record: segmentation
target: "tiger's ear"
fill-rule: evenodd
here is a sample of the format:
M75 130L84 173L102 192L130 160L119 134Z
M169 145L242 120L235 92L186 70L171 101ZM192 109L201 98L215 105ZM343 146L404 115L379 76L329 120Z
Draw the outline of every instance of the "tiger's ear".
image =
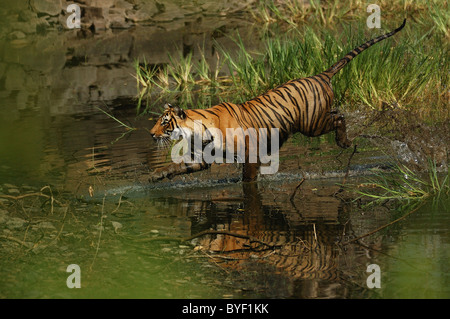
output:
M166 110L172 107L172 105L168 103L167 102L164 106L165 111Z
M176 106L172 109L174 109L175 114L181 118L181 119L185 119L186 117L186 115L183 109L178 106Z

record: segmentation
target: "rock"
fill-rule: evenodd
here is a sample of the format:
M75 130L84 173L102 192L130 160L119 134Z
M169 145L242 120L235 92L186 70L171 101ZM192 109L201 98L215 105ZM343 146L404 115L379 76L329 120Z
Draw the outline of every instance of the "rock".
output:
M121 18L116 19L112 18L110 21L110 26L108 26L112 29L126 29L132 26L133 25L127 22Z
M200 6L192 4L185 4L187 5L182 5L181 7L183 10L184 16L188 16L201 13L202 12L202 8Z
M86 0L84 1L87 6L96 7L109 8L113 6L115 2L115 0Z
M240 0L233 0L229 1L220 3L214 2L206 2L200 5L205 14L209 15L212 14L218 14L216 13L224 14L234 12L238 12L244 10L250 6L250 5L256 1L252 0L248 0L244 1Z
M31 0L30 3L32 10L38 14L43 14L52 16L56 16L60 14L62 10L62 8L61 1L41 0Z
M109 14L109 25L111 29L124 29L128 28L132 25L130 22L126 21L125 15L125 11L122 9L110 9Z
M205 3L201 5L200 6L202 10L208 13L211 13L216 12L222 9L222 7L221 5L216 3L211 2L209 3Z
M19 19L17 19L21 22L27 22L33 19L37 18L37 14L36 13L29 10L24 10L19 13Z
M106 30L109 26L108 16L107 9L100 7L84 7L84 14L81 18L82 28L88 28L93 27L96 32Z
M95 32L102 31L104 31L108 29L109 27L109 23L105 20L97 20L93 22L92 25L94 28Z
M169 22L177 19L181 19L185 17L183 12L184 10L177 5L168 2L166 3L161 3L157 6L160 12L160 13L154 16L153 19L154 20L158 22Z
M397 155L397 158L402 161L406 163L415 164L421 164L424 162L420 155L420 153L414 153L409 147L407 143L401 141L395 140L391 142L391 146L394 151Z
M126 18L134 22L139 22L146 21L150 20L153 16L159 12L159 10L157 6L154 2L150 2L139 6L140 7L136 10L127 10L125 11L126 15Z
M130 3L124 0L115 0L114 3L114 8L122 9L127 10L132 10L134 8L133 4Z

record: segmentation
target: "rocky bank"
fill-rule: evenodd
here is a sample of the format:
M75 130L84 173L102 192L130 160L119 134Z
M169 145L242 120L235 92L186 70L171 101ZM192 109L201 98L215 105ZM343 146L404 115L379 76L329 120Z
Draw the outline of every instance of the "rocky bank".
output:
M145 60L152 65L169 63L169 56L176 57L182 52L193 52L194 58L204 51L211 60L214 56L213 42L217 42L226 47L234 43L224 35L240 28L244 38L252 38L249 22L242 18L242 14L255 0L191 1L89 0L65 1L61 0L20 0L13 3L1 4L0 17L0 98L3 102L0 106L0 111L12 119L18 118L20 110L36 109L50 115L63 114L76 114L92 111L92 104L124 98L132 100L137 94L134 65L135 60ZM68 28L67 20L72 13L67 11L68 5L74 3L80 7L81 28Z

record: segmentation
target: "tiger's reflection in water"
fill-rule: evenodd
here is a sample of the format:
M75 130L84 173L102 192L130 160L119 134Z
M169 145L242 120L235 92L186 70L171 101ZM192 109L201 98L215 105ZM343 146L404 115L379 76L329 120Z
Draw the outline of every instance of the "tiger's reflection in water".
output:
M245 291L251 291L251 296L258 292L265 296L288 298L345 298L355 294L359 297L368 291L365 286L367 255L361 251L355 251L355 247L345 246L345 252L338 243L348 237L347 233L350 226L345 205L335 197L318 194L316 190L304 190L290 203L290 194L282 189L274 192L259 192L257 183L243 183L243 199L238 208L230 209L230 203L219 199L214 202L206 217L207 221L200 225L192 224L192 234L211 229L215 231L195 238L192 242L201 250L209 255L212 262L227 272L233 273L233 279Z
M367 289L366 280L369 275L366 271L368 264L377 263L373 250L357 245L340 245L345 241L368 232L387 222L390 215L362 215L356 207L333 196L338 187L334 185L342 180L308 180L301 185L291 202L291 196L299 181L274 181L223 185L219 187L187 188L171 192L170 196L161 189L162 196L151 203L152 210L161 215L147 214L139 223L139 231L144 233L159 228L161 236L188 239L195 246L189 256L203 257L211 267L217 268L223 276L219 280L227 287L231 285L236 293L235 298L360 298L374 295L375 291ZM376 238L368 238L363 241L371 248L379 249L381 235Z

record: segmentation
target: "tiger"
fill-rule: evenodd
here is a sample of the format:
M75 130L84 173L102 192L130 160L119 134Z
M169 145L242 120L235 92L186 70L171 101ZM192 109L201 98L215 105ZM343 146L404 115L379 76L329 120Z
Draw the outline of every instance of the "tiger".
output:
M180 130L186 132L193 132L195 121L201 121L204 131L212 128L219 129L225 137L227 128L241 129L255 128L278 129L280 147L288 138L292 134L298 132L309 137L315 137L335 131L335 144L344 149L350 147L352 143L347 136L345 119L343 115L332 109L334 95L331 83L332 77L342 69L356 56L375 44L394 35L405 27L406 18L398 28L390 32L372 39L355 48L326 70L314 76L291 80L272 89L259 96L240 104L224 102L206 109L191 109L185 110L177 106L166 104L163 113L150 131L151 136L161 143L170 139L175 130ZM190 162L172 163L165 167L154 170L150 175L149 181L153 182L178 175L207 169L210 165L203 160L199 162ZM256 162L249 161L249 151L246 147L242 173L242 182L251 182L256 180L261 163L258 159ZM245 140L246 146L248 145L248 139Z

